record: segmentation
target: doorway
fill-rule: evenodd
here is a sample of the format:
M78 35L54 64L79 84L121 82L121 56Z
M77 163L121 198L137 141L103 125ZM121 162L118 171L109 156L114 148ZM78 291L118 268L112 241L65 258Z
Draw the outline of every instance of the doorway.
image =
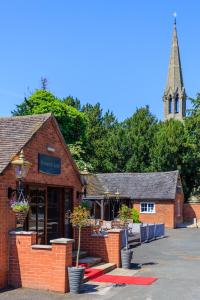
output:
M72 199L73 191L72 189L68 189L56 187L52 187L28 186L28 193L30 200L30 208L26 223L25 229L31 231L35 231L37 235L36 236L36 240L37 244L50 244L50 240L64 237L68 238L72 238L72 230L70 222L69 215L72 209Z

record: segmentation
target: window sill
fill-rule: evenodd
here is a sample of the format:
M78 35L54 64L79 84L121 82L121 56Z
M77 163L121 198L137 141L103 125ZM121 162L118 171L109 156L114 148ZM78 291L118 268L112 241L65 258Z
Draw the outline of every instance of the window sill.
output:
M140 214L156 214L156 212L140 212Z

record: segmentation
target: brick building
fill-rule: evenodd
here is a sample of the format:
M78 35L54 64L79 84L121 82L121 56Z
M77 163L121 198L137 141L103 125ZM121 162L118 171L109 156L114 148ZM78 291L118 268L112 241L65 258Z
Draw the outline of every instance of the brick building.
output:
M76 166L71 157L55 119L50 113L38 115L18 117L0 118L0 288L6 287L8 280L8 238L8 232L16 228L15 214L10 210L8 195L8 188L16 189L16 180L13 168L10 163L12 159L18 156L19 152L23 149L25 157L32 164L24 183L26 194L30 196L30 208L25 227L26 231L35 231L36 235L34 238L37 244L49 244L50 240L63 237L71 238L71 229L68 218L64 218L67 214L79 200L79 196L82 189L82 185L80 175Z
M123 203L127 204L130 207L135 207L139 212L140 222L157 223L164 223L167 228L175 228L178 224L183 222L183 207L184 197L180 177L178 171L172 171L170 172L138 173L118 173L96 174L88 174L88 182L85 199L91 202L93 217L110 220L117 218L119 207Z

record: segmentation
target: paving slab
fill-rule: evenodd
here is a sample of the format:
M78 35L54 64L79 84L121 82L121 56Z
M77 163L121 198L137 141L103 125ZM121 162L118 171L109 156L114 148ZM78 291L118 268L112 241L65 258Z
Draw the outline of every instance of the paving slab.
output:
M117 268L108 273L109 275L122 276L136 276L136 275L138 272L138 270L131 269L127 269Z

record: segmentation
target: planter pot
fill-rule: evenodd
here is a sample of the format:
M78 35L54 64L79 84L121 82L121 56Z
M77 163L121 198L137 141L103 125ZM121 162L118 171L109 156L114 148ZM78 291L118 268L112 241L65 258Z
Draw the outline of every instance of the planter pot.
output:
M132 250L128 249L129 250L123 249L121 251L121 258L122 268L126 269L130 269L131 265L131 261L133 254Z
M80 293L80 290L84 275L85 269L85 267L77 267L79 268L73 267L68 267L69 284L70 292L76 294Z
M27 213L29 212L15 212L17 222L23 227L24 225L25 220L27 216Z

